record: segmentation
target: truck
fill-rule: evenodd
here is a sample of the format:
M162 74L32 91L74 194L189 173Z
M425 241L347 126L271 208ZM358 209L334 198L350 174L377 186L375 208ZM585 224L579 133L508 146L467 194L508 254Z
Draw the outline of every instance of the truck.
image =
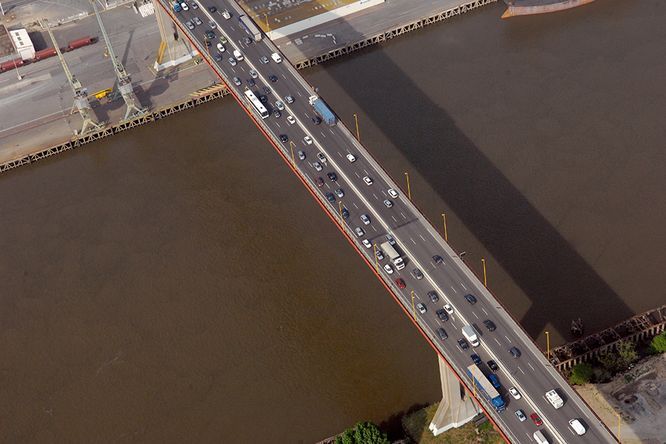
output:
M493 407L499 414L506 409L506 404L502 397L493 386L490 381L480 369L477 365L471 364L473 365L468 366L466 371L472 382L475 393L480 393Z
M476 331L474 329L471 325L466 325L462 327L462 333L463 335L472 346L473 347L478 347L480 344Z
M325 122L330 126L334 126L337 121L335 114L333 112L320 97L314 95L309 97L309 103L313 107L315 111L322 119Z
M545 393L545 397L555 409L557 409L561 408L564 404L564 402L555 389L554 389Z
M254 40L258 42L262 39L262 33L252 20L246 14L240 14L239 19L241 25L247 33L253 36Z
M387 241L381 244L380 247L386 254L389 258L397 270L402 270L405 266L404 262L397 250Z

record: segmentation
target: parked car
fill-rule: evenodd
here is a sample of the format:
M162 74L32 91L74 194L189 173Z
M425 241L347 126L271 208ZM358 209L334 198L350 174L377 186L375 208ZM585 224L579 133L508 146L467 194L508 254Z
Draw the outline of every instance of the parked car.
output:
M202 25L202 22L200 18L198 17L194 17L193 20L196 25Z
M280 110L284 110L284 104L283 102L278 100L278 101L275 102L275 106ZM295 123L295 120L292 116L292 118L294 121Z
M292 125L296 122L295 119L292 115L287 116L287 119L286 119L288 123Z
M340 188L339 188L335 190L335 194L336 194L338 198L343 198L344 196L344 191Z
M241 79L237 77L233 77L233 81L236 86L241 86L242 84L242 83Z
M190 30L194 30L195 28L194 24L190 21L186 21L185 23L186 27Z
M365 232L361 227L356 227L354 230L357 237L361 237L364 236Z
M260 62L263 64L268 64L269 61L267 57L265 56L263 56L260 58Z
M335 197L332 193L329 192L325 194L325 196L330 203L332 204L336 202L336 198Z
M235 58L231 57L229 57L228 61L231 66L236 66L237 64L237 62Z
M215 6L212 6L208 7L208 9L210 13L214 13L218 10L217 9Z
M378 261L382 261L384 259L384 255L381 249L377 248L375 254L376 257Z
M313 116L311 119L314 124L317 125L321 124L322 120L321 118L317 116Z
M316 171L320 172L324 169L323 168L319 162L314 162L313 165Z
M367 249L372 248L372 246L371 242L367 239L363 239L362 242L362 243Z
M249 72L249 73L251 77L251 78L256 79L258 78L258 73L253 69L252 68Z
M324 185L324 181L323 178L319 177L317 177L316 182L316 183L318 187L322 187Z

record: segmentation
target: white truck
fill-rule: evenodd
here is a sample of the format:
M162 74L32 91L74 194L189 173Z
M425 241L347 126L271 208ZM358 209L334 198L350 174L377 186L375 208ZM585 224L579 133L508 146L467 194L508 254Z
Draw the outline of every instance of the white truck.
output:
M462 333L463 335L472 346L473 347L478 347L480 344L476 331L474 329L471 325L466 325L462 327Z
M545 397L555 409L559 409L560 408L564 405L564 402L557 392L553 389L545 393Z
M398 270L404 269L405 265L403 260L400 255L394 247L388 241L383 243L382 243L380 247L383 251L383 252L387 254L393 264L396 268Z

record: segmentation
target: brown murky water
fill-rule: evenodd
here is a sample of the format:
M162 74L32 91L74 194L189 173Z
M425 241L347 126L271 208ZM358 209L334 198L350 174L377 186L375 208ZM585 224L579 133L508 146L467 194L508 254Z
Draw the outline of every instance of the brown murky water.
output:
M326 437L360 419L388 421L402 411L439 398L436 359L414 328L232 100L223 100L0 177L0 278L2 282L0 301L0 435L5 442L310 442ZM490 286L530 333L539 338L544 328L565 336L571 317L581 315L591 330L665 302L660 276L664 263L664 128L666 89L658 72L666 72L666 7L656 0L631 3L608 0L569 13L499 22L500 7L490 7L307 73L346 122L355 111L360 115L362 138L395 178L410 170L416 203L438 224L442 210L448 214L450 239L478 271L480 257L488 258Z

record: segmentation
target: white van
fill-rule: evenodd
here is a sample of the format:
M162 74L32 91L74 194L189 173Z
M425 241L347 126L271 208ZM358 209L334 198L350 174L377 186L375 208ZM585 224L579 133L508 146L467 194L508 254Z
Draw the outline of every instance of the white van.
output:
M276 54L275 52L271 54L271 58L277 63L281 63L282 61L282 60L281 56L277 53Z
M241 61L244 60L244 57L241 52L237 49L236 48L233 52L233 54L235 58L237 61Z
M586 433L586 429L584 425L577 419L570 419L569 424L572 429L578 436L583 435Z
M539 444L550 444L550 443L539 429L538 431L534 432L533 435L534 440Z
M466 325L462 327L462 331L463 335L472 346L473 347L478 347L480 344L476 333L474 329L471 325Z
M545 393L545 397L551 404L555 409L557 409L561 408L564 404L564 402L555 389L554 389Z

